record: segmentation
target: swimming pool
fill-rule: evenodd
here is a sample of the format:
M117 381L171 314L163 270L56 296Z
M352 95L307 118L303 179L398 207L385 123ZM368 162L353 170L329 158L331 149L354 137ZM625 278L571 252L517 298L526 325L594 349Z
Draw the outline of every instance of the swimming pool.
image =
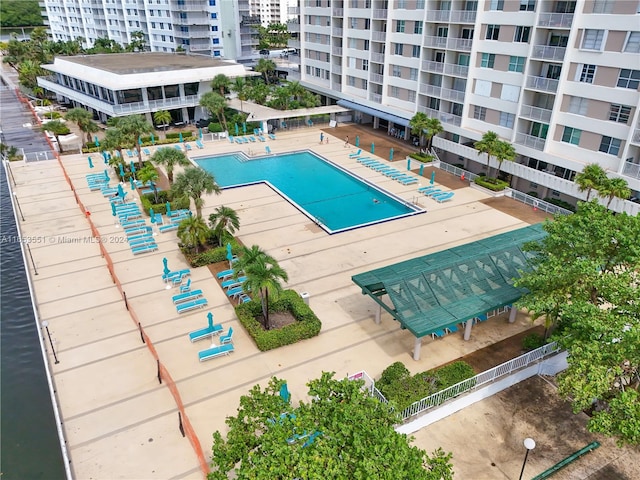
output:
M424 212L424 211L399 198L356 176L339 166L309 151L300 151L286 154L249 158L242 152L209 157L193 158L198 165L215 176L216 181L221 188L227 188L265 182L327 232L331 234Z

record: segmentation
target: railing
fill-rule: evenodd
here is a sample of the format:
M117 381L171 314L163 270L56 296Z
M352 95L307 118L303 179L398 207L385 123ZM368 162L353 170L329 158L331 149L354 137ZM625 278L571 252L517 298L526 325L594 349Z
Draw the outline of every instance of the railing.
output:
M444 72L444 63L440 62L432 61L423 61L422 64L422 69L429 72L442 73Z
M468 10L452 10L450 21L453 23L475 23L476 15L476 11Z
M384 79L383 75L378 74L374 73L371 73L370 76L370 81L375 83L382 84L383 84L383 79Z
M461 50L466 51L471 51L472 47L472 39L456 38L449 38L447 43L447 47L451 49Z
M509 189L511 198L518 201L542 211L552 214L556 214L569 215L573 213L569 210L560 207L540 199L516 190Z
M337 74L340 75L342 74L342 69L341 65L332 65L331 68L331 73Z
M438 97L440 96L441 88L441 87L428 84L420 84L420 93L423 94Z
M542 77L529 75L527 76L526 87L538 90L549 92L556 92L558 87L558 80Z
M444 66L444 73L457 76L467 77L469 68L468 66L460 65L445 63Z
M544 148L546 141L546 139L529 135L522 133L518 133L516 136L515 143L522 145L542 151Z
M522 105L522 108L520 114L521 117L525 117L532 120L539 121L545 123L549 123L551 116L551 110L541 108L529 105Z
M445 88L441 88L441 98L446 100L450 100L459 103L464 103L465 92L463 91L456 90Z
M424 46L431 47L433 47L446 48L447 42L447 37L429 36L425 36L424 41Z
M343 30L342 28L334 27L332 29L332 35L335 36L342 36L343 34Z
M640 179L640 164L633 163L626 160L623 168L622 175L637 179Z
M462 176L472 182L480 175L478 175L473 173L452 165L445 162L440 161L438 168L452 174L457 177L462 178ZM432 153L435 157L439 159L436 152L434 150Z
M381 103L382 99L382 95L376 93L370 92L369 96L369 100L376 103Z
M633 133L631 142L639 144L640 142L640 128L636 128Z
M538 26L545 27L551 27L568 28L571 26L574 14L548 13L544 13L539 16L538 22Z
M380 53L372 53L371 55L371 59L373 62L380 63L384 63L384 54Z
M343 8L333 8L332 11L332 16L339 17L343 17L344 12Z
M31 162L51 160L55 160L56 156L54 152L49 151L31 152L25 154L23 150L23 157L26 162Z
M451 10L428 10L427 13L426 20L436 22L448 22L451 14Z
M378 31L373 31L372 34L372 40L377 41L382 41L382 42L386 40L386 32Z
M567 48L561 47L538 45L533 46L532 56L533 58L551 60L563 60L564 56Z
M388 10L386 9L374 9L373 12L373 19L386 19L388 15Z
M332 54L337 55L342 55L342 47L332 47Z

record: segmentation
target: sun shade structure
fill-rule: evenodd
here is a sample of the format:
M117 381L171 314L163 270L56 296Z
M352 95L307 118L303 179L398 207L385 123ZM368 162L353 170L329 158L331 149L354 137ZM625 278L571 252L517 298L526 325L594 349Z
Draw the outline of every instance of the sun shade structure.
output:
M525 243L542 239L546 234L540 224L527 227L417 258L356 275L351 278L362 290L363 294L372 298L417 339L413 357L419 360L419 343L421 338L480 316L495 309L511 304L520 298L525 291L514 286L514 280L520 276L519 272L527 270L530 254L522 251Z

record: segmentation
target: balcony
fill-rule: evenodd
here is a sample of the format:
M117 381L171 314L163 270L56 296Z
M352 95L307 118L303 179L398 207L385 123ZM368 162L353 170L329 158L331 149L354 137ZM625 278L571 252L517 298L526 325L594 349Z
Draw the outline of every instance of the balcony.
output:
M434 73L443 73L444 71L444 66L445 64L441 62L431 61L423 61L422 64L422 69L429 72Z
M288 14L291 15L299 15L300 13L300 8L299 6L291 7L292 6L288 7Z
M207 12L207 3L195 1L191 1L179 0L177 5L180 11L192 11ZM131 8L138 8L138 5L134 2L127 2L135 4Z
M343 34L343 30L342 28L334 27L332 29L332 34L333 36L337 36L341 37Z
M464 103L465 92L457 90L442 88L441 91L441 98L444 100L449 100L458 103Z
M530 105L522 105L520 116L527 119L544 123L549 123L550 121L552 111L550 110L537 107Z
M382 53L371 53L371 61L375 62L376 63L384 63L385 55Z
M574 14L568 13L543 13L539 15L538 24L539 27L558 28L567 28L571 27L572 22Z
M427 84L420 84L419 90L421 94L437 97L439 97L441 92L441 87L433 85Z
M377 41L384 42L386 39L386 32L376 31L372 31L372 40Z
M633 163L629 161L625 161L624 167L623 168L622 175L633 178L638 179L640 179L640 164Z
M331 82L331 89L335 92L341 92L342 90L342 84L338 82Z
M288 32L295 33L299 33L300 31L300 24L298 23L291 22L286 24Z
M383 84L384 75L374 73L370 73L370 81L375 83L382 84Z
M476 15L476 11L466 10L456 10L452 11L450 21L452 23L475 23Z
M337 55L342 55L342 47L332 47L332 54Z
M300 41L295 39L289 39L287 43L288 47L300 49Z
M640 128L635 128L632 137L631 142L636 144L640 144Z
M386 9L374 9L373 12L373 19L380 19L382 20L387 19L388 14L388 10Z
M516 136L515 143L535 149L540 151L544 150L546 140L542 138L529 135L522 133L518 133Z
M331 68L331 73L337 74L340 75L342 74L342 69L341 65L332 65Z
M382 95L371 92L369 94L369 100L376 103L380 104L382 100Z
M450 75L458 76L463 77L468 77L468 72L469 68L468 66L452 64L444 63L444 73Z
M337 17L343 17L344 13L344 12L343 8L333 8L332 11L332 16Z
M442 48L446 48L447 44L447 37L427 36L425 36L424 42L424 46L429 47Z
M451 14L451 10L428 10L427 13L426 20L432 22L448 22Z
M539 59L558 61L563 61L566 49L565 47L561 47L538 45L534 45L532 53L532 58Z
M449 38L446 46L450 49L466 51L471 51L472 45L472 39L456 38Z
M558 87L558 80L548 78L544 77L535 76L529 75L531 76L527 76L526 87L532 89L546 92L555 93Z

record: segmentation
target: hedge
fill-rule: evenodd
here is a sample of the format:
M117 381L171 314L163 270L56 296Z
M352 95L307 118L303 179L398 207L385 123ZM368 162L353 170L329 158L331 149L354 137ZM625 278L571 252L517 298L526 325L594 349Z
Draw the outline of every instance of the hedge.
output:
M223 262L228 262L226 245L214 247L202 253L193 253L183 252L190 265L195 268L201 266ZM236 252L239 248L239 245L235 239L230 240L232 248L232 253Z
M224 130L220 123L214 122L208 124L208 131L211 133L216 133L223 132Z
M510 185L507 182L497 179L484 176L479 176L475 178L475 183L483 187L493 191L502 191Z
M258 296L248 303L241 304L236 307L236 314L240 322L255 342L259 350L264 351L295 343L318 335L321 328L321 322L310 308L294 290L285 290L275 300L271 300L269 304L270 312L289 312L295 317L296 322L278 329L264 330L263 326L256 318L262 314L261 300Z
M434 159L434 157L430 155L426 154L414 153L412 153L408 156L411 158L424 163L432 162Z
M166 133L165 136L166 139L179 139L180 135L182 134L184 140L190 139L194 136L194 132L189 130L186 131Z
M171 191L158 190L158 197L159 203L154 205L155 197L154 193L150 193L141 195L141 203L146 214L149 214L150 207L154 209L154 213L166 214L166 202L169 200L172 211L182 209L189 209L190 205L190 199L186 199L182 198L173 200L171 197Z

